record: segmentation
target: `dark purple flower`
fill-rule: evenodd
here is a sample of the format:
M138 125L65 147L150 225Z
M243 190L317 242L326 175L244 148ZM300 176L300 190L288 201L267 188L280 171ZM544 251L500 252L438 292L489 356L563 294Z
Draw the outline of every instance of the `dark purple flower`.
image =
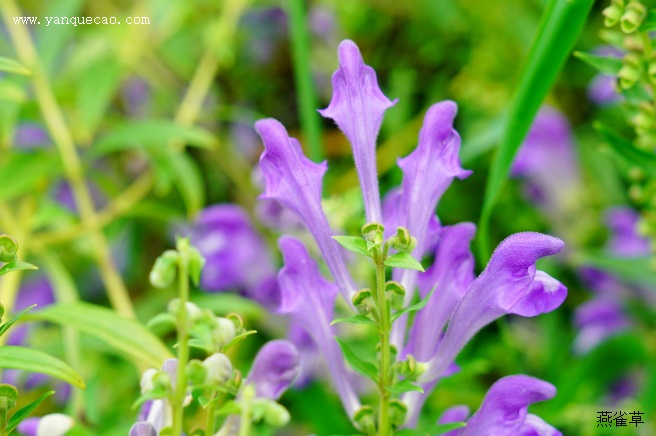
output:
M574 342L574 348L578 353L583 354L587 352L602 342L610 336L625 330L630 326L630 322L623 312L622 308L618 302L614 299L601 297L593 299L577 307L575 314L575 324L579 331Z
M291 237L285 236L280 239L279 243L284 259L284 266L279 273L278 279L282 295L282 301L280 312L288 314L305 329L312 338L323 355L337 391L348 414L350 417L361 406L348 376L341 351L333 338L334 332L330 325L337 291L336 287L321 276L316 263L311 257L301 242Z
M203 289L214 292L232 289L244 290L246 294L267 307L276 307L279 303L279 295L275 281L275 267L262 237L253 226L246 212L240 206L229 204L221 204L208 207L199 214L194 225L191 229L191 241L207 260L201 275L201 285Z
M295 346L290 342L286 340L274 340L266 343L259 351L247 378L247 383L255 385L256 396L277 400L294 381L298 375L299 369L299 353Z
M529 436L559 436L561 433L538 417L528 413L528 406L536 402L544 401L553 398L556 393L555 387L551 384L535 378L523 375L515 375L502 378L490 387L479 410L468 420L466 426L445 434L449 436L512 436L516 435ZM463 421L467 416L467 408L462 406L456 406L445 411L439 421L440 424Z
M338 47L339 67L332 77L333 96L328 108L319 111L325 118L332 118L350 141L362 191L367 221L382 223L382 219L376 165L376 142L385 110L394 105L398 100L391 101L383 94L378 85L375 71L364 63L362 56L356 44L349 40L345 40Z
M260 167L265 179L266 189L260 198L274 199L296 214L301 219L312 234L320 249L324 259L346 301L350 304L352 295L355 291L355 286L343 260L337 242L332 239L333 234L321 205L322 182L327 166L326 161L318 165L305 157L297 140L289 137L283 125L271 118L256 122L256 130L263 140L265 149L260 159Z
M469 287L465 295L455 308L444 336L438 347L434 356L428 362L426 370L419 380L423 382L434 380L441 376L467 342L482 328L494 320L506 314L515 314L529 317L548 312L558 307L566 299L567 291L562 284L545 273L536 270L535 263L539 258L555 254L562 250L564 244L560 239L537 233L527 232L511 235L499 244L485 269Z

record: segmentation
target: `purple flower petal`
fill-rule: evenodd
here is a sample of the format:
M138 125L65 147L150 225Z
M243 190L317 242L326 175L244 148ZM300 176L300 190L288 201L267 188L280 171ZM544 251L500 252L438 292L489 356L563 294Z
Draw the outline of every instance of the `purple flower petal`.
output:
M130 431L129 436L157 436L157 432L151 423L147 422L137 422L131 427Z
M540 423L531 417L526 423L528 406L533 403L547 400L553 398L556 393L555 387L549 383L535 378L523 375L515 375L502 378L492 385L488 391L480 408L467 422L467 426L457 430L456 435L461 436L499 436L523 434L528 435L532 433L518 433L532 428L536 431L540 429ZM557 433L533 433L539 435L554 435L561 434L546 423L544 424Z
M40 418L36 417L31 417L22 421L17 427L18 431L26 436L36 436Z
M355 291L355 286L341 256L337 243L331 238L333 234L321 206L322 179L327 167L327 163L316 164L305 157L297 140L289 137L283 125L271 118L256 122L256 130L263 140L265 149L260 159L260 167L265 179L266 188L261 198L275 199L299 216L313 235L334 278L347 303L351 304L351 296Z
M337 391L347 412L351 416L361 406L348 377L341 351L333 339L334 331L330 324L332 317L337 290L333 284L327 281L320 275L317 264L311 257L301 242L291 237L285 236L280 239L279 243L284 259L284 266L279 273L278 278L282 296L281 312L291 315L311 336L324 357Z
M577 307L575 311L575 324L579 331L574 341L574 348L577 353L582 354L586 353L609 337L615 334L625 330L631 325L618 302L613 299L601 297L593 299Z
M518 436L562 436L562 433L547 423L541 418L530 413L526 415L524 422L518 432Z
M486 268L476 280L470 285L464 297L456 307L450 321L443 340L439 344L435 357L428 362L427 370L420 378L421 382L433 380L439 377L469 340L482 328L496 319L506 314L518 314L526 316L538 315L540 309L551 310L561 304L566 296L561 287L548 280L541 274L536 276L535 262L541 257L557 254L565 245L560 239L537 233L527 232L512 235L502 241L496 249ZM537 303L532 302L537 299Z
M470 414L470 410L468 406L464 405L460 405L456 406L453 406L445 410L440 417L437 424L444 424L460 422L465 422ZM442 434L445 436L458 436L459 429L456 429Z
M277 400L293 382L297 376L299 371L299 353L295 346L290 342L286 340L274 340L268 342L259 350L247 379L248 383L255 384L256 396Z
M25 150L29 150L46 147L51 141L47 132L38 124L30 124L26 123L18 126L15 132L14 142L17 148Z
M383 94L378 85L375 71L365 64L358 47L353 41L345 40L338 47L339 67L332 77L333 96L328 108L319 111L322 116L333 119L350 141L363 195L367 222L382 222L376 163L376 142L385 110L393 106L397 100L391 101Z
M638 213L633 209L626 207L616 207L609 210L606 215L606 222L611 231L611 235L606 246L606 250L614 255L623 256L643 256L651 253L650 244L650 240L637 233L637 225L640 218Z

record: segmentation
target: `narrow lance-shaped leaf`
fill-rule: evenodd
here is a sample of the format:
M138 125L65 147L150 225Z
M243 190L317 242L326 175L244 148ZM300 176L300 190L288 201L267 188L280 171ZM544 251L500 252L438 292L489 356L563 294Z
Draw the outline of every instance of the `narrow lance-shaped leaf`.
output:
M377 381L377 370L374 364L370 362L361 359L350 349L346 343L336 336L335 339L338 343L346 360L353 369L359 373L364 375L370 378L375 382Z
M8 423L6 428L6 432L9 433L12 431L25 419L48 397L55 393L54 389L46 392L34 401L23 407L14 413Z
M491 213L502 186L506 180L514 157L528 131L532 121L549 90L555 81L585 22L594 0L550 0L544 12L522 71L517 89L511 102L499 149L493 161L486 188L483 210L480 219L478 244L481 262L487 261L491 252L488 231L488 225Z
M0 269L0 276L8 273L13 271L28 270L35 270L39 268L27 262L18 261L14 261L6 264Z
M13 369L17 369L49 375L81 388L85 387L84 381L72 368L62 361L54 357L40 351L28 348L15 346L4 346L0 348L0 368Z
M617 75L623 65L623 62L621 58L610 56L599 56L577 51L573 54L575 56L588 64L600 72L609 75Z
M19 62L15 60L5 57L0 56L0 71L3 72L19 74L26 75L31 75L30 69L28 69Z

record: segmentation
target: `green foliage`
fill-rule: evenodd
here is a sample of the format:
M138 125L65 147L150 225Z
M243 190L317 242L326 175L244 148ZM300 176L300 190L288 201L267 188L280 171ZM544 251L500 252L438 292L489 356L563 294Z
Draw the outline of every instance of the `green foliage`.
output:
M408 253L402 252L398 252L391 256L386 258L384 264L390 267L408 269L417 270L423 272L425 271L421 264Z
M38 407L46 398L54 394L55 392L53 389L44 393L39 397L25 406L21 408L14 413L11 418L7 424L6 430L8 433L12 431Z
M362 359L355 354L351 349L343 340L336 336L335 339L338 343L346 360L353 369L359 373L366 376L375 382L376 382L378 377L377 372L376 366L372 363Z
M57 378L80 388L84 388L85 384L81 377L71 367L58 359L40 351L28 348L15 346L4 346L0 348L0 368L13 369L18 369L45 374Z

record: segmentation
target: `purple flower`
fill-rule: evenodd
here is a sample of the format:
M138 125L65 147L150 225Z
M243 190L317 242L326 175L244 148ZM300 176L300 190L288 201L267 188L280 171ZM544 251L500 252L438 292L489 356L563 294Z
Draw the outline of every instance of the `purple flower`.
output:
M147 422L137 422L131 427L130 431L129 436L157 436L158 434L155 428L151 423Z
M332 232L321 206L322 180L327 168L326 162L316 164L305 157L297 140L289 137L283 125L272 119L265 119L257 122L255 126L264 143L265 149L260 159L260 167L265 178L266 190L259 198L275 199L297 215L311 232L321 251L324 259L346 301L350 304L352 295L356 290L339 250L337 242L332 239Z
M467 426L445 433L449 436L512 436L516 435L529 436L557 436L562 434L538 417L527 412L528 406L533 403L547 400L553 398L556 393L555 387L551 384L535 378L523 375L515 375L502 378L490 387L479 409L467 422ZM467 417L468 411L465 406L456 406L444 412L439 421L440 424L463 421Z
M482 328L496 319L506 314L516 314L529 317L548 312L558 307L566 299L567 290L562 284L545 273L536 270L535 263L539 258L557 253L565 246L560 239L537 233L528 232L511 235L499 244L485 269L469 287L465 295L455 308L450 320L443 339L439 344L435 356L428 361L426 371L419 379L422 383L439 378L466 343Z
M27 418L18 425L17 429L26 436L64 436L68 430L73 427L74 423L72 418L63 414L56 413L43 416L44 417L35 417Z
M279 294L275 281L275 267L269 254L264 240L253 226L247 214L241 207L230 204L222 204L208 207L201 212L191 230L191 240L207 261L201 275L201 285L203 289L214 292L230 289L240 289L266 307L277 307L279 303Z
M18 126L15 132L14 143L19 149L29 150L46 147L51 141L47 132L38 124L25 123Z
M125 108L128 115L134 118L142 117L147 114L148 104L151 99L151 90L147 81L135 76L128 79L125 83L122 89L122 94L125 104Z
M606 245L606 250L610 253L621 257L642 256L647 255L651 253L650 244L649 240L637 232L637 226L639 219L638 213L633 209L626 207L616 207L610 209L606 215L606 221L611 233L610 237Z
M266 343L259 351L254 361L253 365L247 378L248 383L255 385L256 396L277 400L293 382L297 376L299 371L299 356L298 351L292 343L286 340L274 340Z
M594 103L601 105L606 105L615 103L621 101L622 97L617 86L617 78L614 76L601 73L594 77L588 87L587 92L589 99ZM595 49L595 54L599 56L622 58L623 54L622 51L611 46L603 46Z
M610 336L625 330L630 326L630 322L623 312L622 308L615 299L601 297L595 298L579 306L575 311L575 325L579 330L574 342L574 349L580 354L584 354L602 342Z
M345 40L338 47L339 67L332 77L333 89L333 96L328 108L319 111L325 118L332 118L347 137L352 145L353 154L362 190L367 222L382 222L376 163L376 142L385 110L396 104L397 100L391 101L383 94L378 85L375 71L364 63L362 56L356 44L349 40Z
M299 323L292 320L289 326L287 337L289 341L295 344L299 352L300 360L300 366L299 375L294 385L301 388L306 386L312 379L321 374L320 371L322 366L323 357L316 343L312 337Z
M348 378L341 351L333 339L334 333L333 329L330 325L337 291L336 287L321 276L316 263L310 256L303 244L299 241L291 237L285 236L280 239L279 243L284 259L284 266L279 273L278 280L282 295L282 301L280 312L291 315L310 335L323 355L336 388L349 417L360 407L359 401Z
M551 215L555 216L564 215L566 211L570 209L575 199L572 195L580 184L580 176L569 122L560 112L550 106L544 106L538 113L529 132L516 157L511 170L511 175L528 178L528 186L529 196Z

